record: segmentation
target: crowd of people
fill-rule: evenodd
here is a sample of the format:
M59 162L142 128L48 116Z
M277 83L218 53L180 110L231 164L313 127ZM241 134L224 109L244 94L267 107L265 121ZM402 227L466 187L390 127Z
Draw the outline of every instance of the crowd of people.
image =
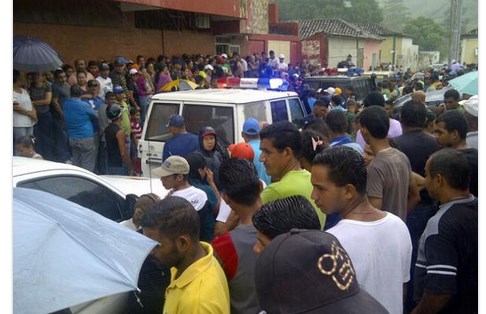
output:
M427 109L420 97L424 93L418 89L401 110L399 122L391 117L385 108L385 99L380 92L370 92L363 101L363 107L356 115L358 130L364 140L361 146L347 132L346 111L326 107L322 98L316 100L316 108L323 104L325 114L308 119L302 131L286 120L263 126L252 117L245 121L241 131L245 142L229 146L229 157L218 154L216 133L209 128L202 129L198 136L185 132L183 117L175 115L167 123L176 136L171 139L161 167L154 170L153 175L159 177L170 194L163 201L147 209L142 219L140 231L162 244L153 251L153 260L164 273L171 274L165 285L157 285L156 303L161 311L165 300L167 309L180 313L198 308L213 313L277 313L291 311L321 310L327 307L348 313L471 313L477 312L478 296L477 149L466 144L471 118L477 117L477 97L449 106L433 123L433 135L427 131ZM149 290L140 292L142 302L154 302ZM365 299L355 300L355 293L366 295ZM398 130L390 134L391 127L396 121ZM265 171L265 176L260 175L261 166Z
M478 98L474 94L463 98L453 88L444 93L444 105L432 110L426 108L424 89L441 87L433 81L433 72L400 85L400 80L385 81L363 99L358 99L351 86L341 89L332 87L307 95L305 99L312 111L304 120L302 130L288 120L265 124L252 118L247 119L240 130L244 141L227 147L220 142L214 129L208 125L195 134L186 132L184 117L174 114L165 122L173 137L165 143L161 166L150 175L161 178L161 188L168 190L168 196L161 200L150 195L141 197L147 202L136 204L133 218L123 224L159 242L142 268L139 281L140 293L130 301L130 313L232 313L252 313L321 312L325 310L347 313L478 313L478 162L477 139ZM162 56L156 60L138 55L136 63L118 56L112 64L77 60L74 69L66 66L49 74L13 72L14 141L16 154L24 156L72 163L99 174L141 174L136 150L149 100L169 82L179 79L193 80L201 88L210 88L219 76L259 77L262 69L269 75L299 80L302 74L289 64L285 69L272 52L269 57L243 59L236 52L231 56L185 56L170 59ZM397 114L390 103L408 88L410 83L412 97ZM252 65L258 58L265 66Z

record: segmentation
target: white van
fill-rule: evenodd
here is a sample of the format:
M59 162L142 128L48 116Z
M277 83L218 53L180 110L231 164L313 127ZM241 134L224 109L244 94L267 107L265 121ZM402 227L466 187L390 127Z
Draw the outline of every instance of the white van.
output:
M294 123L298 128L302 128L303 118L305 114L304 108L296 92L287 92L241 89L205 89L203 90L196 90L162 93L154 95L149 106L143 129L142 136L138 146L138 154L141 159L143 175L147 177L151 176L151 170L161 165L162 152L164 144L172 135L166 126L169 118L172 114L179 114L184 117L186 130L191 133L197 134L203 126L212 126L216 131L219 139L226 145L243 141L241 131L245 120L252 117L260 121L271 123L284 120Z

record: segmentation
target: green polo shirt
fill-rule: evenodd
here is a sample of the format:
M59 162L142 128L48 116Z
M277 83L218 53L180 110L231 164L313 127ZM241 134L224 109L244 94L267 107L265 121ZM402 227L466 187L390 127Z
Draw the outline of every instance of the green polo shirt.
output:
M306 169L295 171L290 171L283 176L280 181L271 183L261 193L261 198L263 205L279 199L296 195L300 195L308 199L315 209L321 225L321 230L324 227L326 215L322 213L311 198L312 189L313 189L311 182L311 174Z

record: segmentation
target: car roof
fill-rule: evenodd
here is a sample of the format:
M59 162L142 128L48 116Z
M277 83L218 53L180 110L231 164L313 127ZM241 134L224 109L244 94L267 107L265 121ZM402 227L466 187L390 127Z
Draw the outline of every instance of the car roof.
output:
M83 168L73 165L45 160L16 156L13 156L13 161L12 165L13 177L20 177L37 173L42 173L46 176L48 176L50 171L52 175L64 172L72 174L77 173L86 177L93 178L103 182L112 189L123 195L134 194L138 196L148 193L154 193L158 195L162 198L166 196L168 192L161 184L159 179L142 177L99 175L93 173Z
M425 92L426 98L426 103L431 102L443 101L445 92L451 88L450 85L439 90L429 91L430 92ZM400 107L407 101L411 99L411 97L412 93L409 93L395 100L394 104L393 102L393 107L395 108Z
M262 90L238 89L199 89L201 90L180 91L155 94L151 100L177 101L191 101L221 103L248 103L267 100L280 99L290 97L298 97L297 93L293 92L286 92Z
M62 163L45 160L23 157L17 156L13 156L12 168L14 185L16 181L29 180L35 178L37 173L43 174L40 177L46 177L63 174L70 175L75 175L90 179L98 182L120 195L125 197L128 193L126 193L116 185L102 177L83 168L73 165Z
M119 189L126 194L134 194L138 196L149 193L153 193L157 195L162 199L162 198L166 197L169 191L164 188L159 178L155 178L132 176L108 175L99 175L104 179Z
M30 158L17 156L13 156L12 169L14 177L44 171L54 170L58 171L63 170L69 170L83 172L89 175L95 175L87 170L70 164L54 162L46 160Z

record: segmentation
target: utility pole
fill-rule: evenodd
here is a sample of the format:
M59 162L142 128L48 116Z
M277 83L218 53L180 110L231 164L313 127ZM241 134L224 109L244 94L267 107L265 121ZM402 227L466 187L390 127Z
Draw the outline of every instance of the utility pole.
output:
M451 19L449 43L449 53L448 64L451 64L451 60L455 60L459 62L460 48L460 41L462 18L462 0L451 0Z

